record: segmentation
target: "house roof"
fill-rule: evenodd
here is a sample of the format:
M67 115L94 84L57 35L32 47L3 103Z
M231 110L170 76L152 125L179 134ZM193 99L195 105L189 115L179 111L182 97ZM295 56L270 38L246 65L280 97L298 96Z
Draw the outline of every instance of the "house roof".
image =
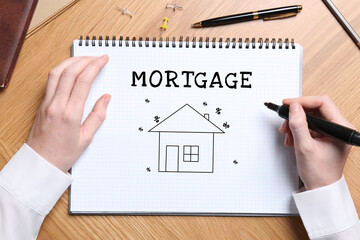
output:
M186 104L173 113L158 124L156 126L149 130L149 132L176 132L199 133L225 133L222 130L192 107Z

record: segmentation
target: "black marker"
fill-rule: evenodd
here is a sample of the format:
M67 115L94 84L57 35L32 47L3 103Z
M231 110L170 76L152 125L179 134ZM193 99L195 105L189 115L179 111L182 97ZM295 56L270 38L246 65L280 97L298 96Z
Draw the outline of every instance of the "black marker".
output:
M309 114L306 114L307 121L310 129L320 132L351 145L360 146L360 133L355 130L346 127L326 120L321 118L319 118ZM285 105L279 106L275 104L271 103L264 103L265 106L272 110L277 112L280 117L288 120L289 116L289 106Z

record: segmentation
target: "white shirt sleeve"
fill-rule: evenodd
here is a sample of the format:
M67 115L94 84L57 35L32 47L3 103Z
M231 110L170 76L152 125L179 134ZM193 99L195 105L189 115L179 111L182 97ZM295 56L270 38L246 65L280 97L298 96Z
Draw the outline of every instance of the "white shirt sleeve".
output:
M344 177L343 175L340 180L330 185L316 189L293 194L294 199L299 212L310 239L333 240L347 240L360 239L360 225L357 213Z
M25 143L20 149L0 172L0 239L13 240L18 240L36 239L41 226L44 219L70 184L72 181L71 175L66 174L54 166L44 159Z
M8 163L0 172L0 239L15 240L19 240L36 239L43 221L46 216L53 207L72 181L71 175L64 173L44 159L33 150L25 143ZM340 180L328 186L313 190L293 194L294 199L299 212L310 239L343 240L360 239L360 225L354 204L343 176Z

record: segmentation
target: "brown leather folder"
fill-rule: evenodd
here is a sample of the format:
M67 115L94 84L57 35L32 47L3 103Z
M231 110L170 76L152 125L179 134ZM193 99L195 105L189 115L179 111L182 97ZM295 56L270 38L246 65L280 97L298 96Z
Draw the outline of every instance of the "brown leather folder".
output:
M0 88L4 88L8 86L17 58L19 54L30 23L32 17L36 7L38 0L0 0Z

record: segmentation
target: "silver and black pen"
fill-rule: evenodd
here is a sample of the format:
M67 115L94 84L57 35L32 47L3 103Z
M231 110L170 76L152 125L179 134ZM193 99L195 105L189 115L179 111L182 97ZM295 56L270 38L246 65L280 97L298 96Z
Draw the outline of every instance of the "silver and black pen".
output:
M331 0L323 0L324 3L328 8L334 16L342 26L347 33L358 47L360 48L360 38L355 31L336 7L332 2Z

